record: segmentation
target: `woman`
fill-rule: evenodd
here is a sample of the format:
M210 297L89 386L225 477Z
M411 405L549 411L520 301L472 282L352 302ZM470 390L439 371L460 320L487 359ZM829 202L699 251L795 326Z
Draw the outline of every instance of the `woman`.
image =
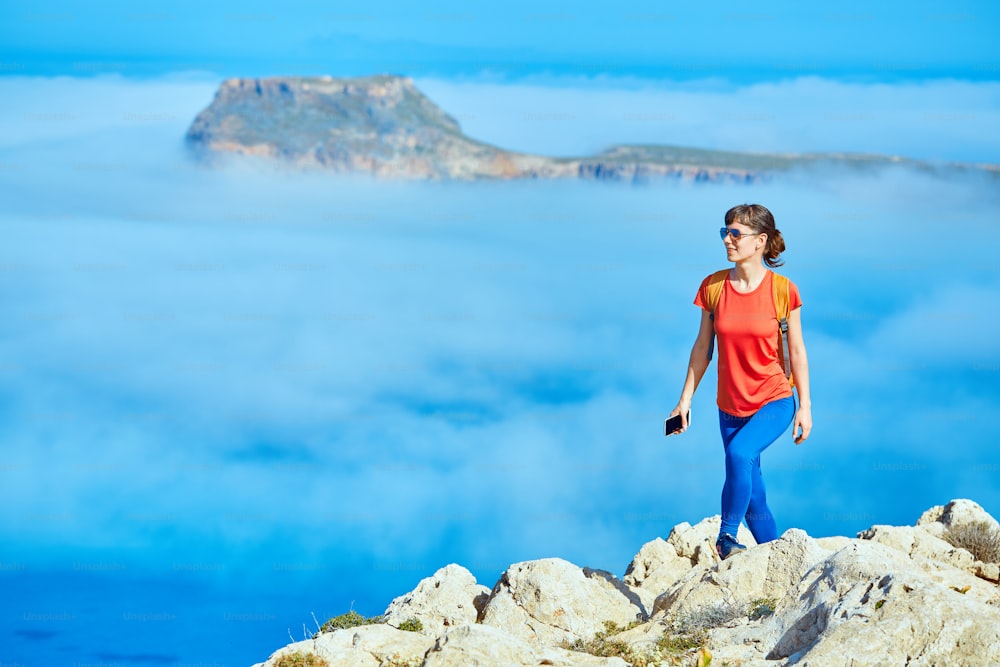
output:
M726 479L722 493L722 522L716 548L721 559L746 548L736 540L738 526L743 517L758 544L778 538L775 521L767 503L760 463L760 454L793 424L792 433L797 446L808 438L812 427L806 348L803 341L800 312L801 301L797 286L788 281L787 336L792 377L798 389L799 405L796 411L793 391L778 355L780 336L772 289L773 273L767 268L783 265L779 256L786 246L769 210L761 204L739 205L727 211L721 232L728 260L735 264L724 280L713 317L709 311L709 276L702 283L693 303L703 308L699 333L692 349L681 398L670 416L681 415L682 431L687 429L687 418L693 395L709 363L713 332L718 341L718 397L720 428L725 451Z

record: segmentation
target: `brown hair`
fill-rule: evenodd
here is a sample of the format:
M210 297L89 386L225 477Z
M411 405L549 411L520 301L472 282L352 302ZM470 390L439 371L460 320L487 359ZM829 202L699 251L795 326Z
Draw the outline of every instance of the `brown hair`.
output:
M758 204L745 204L736 206L728 210L725 215L725 222L727 226L735 223L739 223L751 228L756 233L763 233L767 235L767 244L765 248L763 260L766 265L773 268L784 264L783 260L779 260L779 256L785 249L785 244L781 233L775 226L774 217L766 207Z

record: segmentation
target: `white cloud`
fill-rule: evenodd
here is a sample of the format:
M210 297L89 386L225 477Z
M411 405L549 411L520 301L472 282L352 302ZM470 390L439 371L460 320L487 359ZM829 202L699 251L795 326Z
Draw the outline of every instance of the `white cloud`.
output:
M737 87L720 81L678 82L651 82L626 79L542 79L537 83L504 84L417 79L416 83L428 96L454 116L469 135L506 148L552 155L587 155L617 144L648 143L755 152L847 152L878 153L938 161L999 162L1000 152L1000 83L944 80L896 84L854 83L804 77Z

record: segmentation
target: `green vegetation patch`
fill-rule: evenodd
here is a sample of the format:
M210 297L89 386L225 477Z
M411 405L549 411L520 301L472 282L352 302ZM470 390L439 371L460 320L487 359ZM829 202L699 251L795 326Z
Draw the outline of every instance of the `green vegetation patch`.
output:
M669 665L690 665L693 657L702 665L706 665L712 660L706 647L708 635L706 630L690 627L678 632L676 625L669 627L653 646L644 648L629 645L625 640L616 637L622 633L643 623L639 621L634 622L623 628L611 621L605 621L604 630L597 632L592 639L564 643L562 647L570 650L588 653L600 657L618 657L635 667L661 667Z
M329 619L321 626L319 632L313 635L313 639L321 633L324 633L361 626L387 623L383 615L365 617L353 610ZM412 617L400 623L398 629L406 631L417 632L424 630L422 622L417 617Z
M751 602L747 615L749 620L754 621L774 614L777 602L774 598L760 598Z
M273 667L330 667L327 660L315 654L296 651L297 652L282 655L273 663Z
M400 624L398 629L413 632L418 632L424 629L422 623L417 617L412 617L400 623Z
M563 647L573 651L583 652L600 657L620 657L628 662L633 663L633 651L624 641L612 639L612 636L616 635L636 625L631 625L627 628L620 627L613 621L604 621L604 630L597 632L593 638L586 641L579 639L571 643L564 643Z
M330 632L340 629L344 629L366 625L371 625L385 622L384 616L365 617L353 610L343 614L331 618L322 625L318 633L314 637L321 633Z

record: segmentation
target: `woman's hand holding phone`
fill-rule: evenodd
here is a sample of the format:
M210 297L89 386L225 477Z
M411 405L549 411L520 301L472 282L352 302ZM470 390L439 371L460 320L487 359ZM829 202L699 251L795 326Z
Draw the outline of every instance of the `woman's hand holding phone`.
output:
M690 425L690 410L682 411L679 405L665 421L664 434L667 436L682 432Z

